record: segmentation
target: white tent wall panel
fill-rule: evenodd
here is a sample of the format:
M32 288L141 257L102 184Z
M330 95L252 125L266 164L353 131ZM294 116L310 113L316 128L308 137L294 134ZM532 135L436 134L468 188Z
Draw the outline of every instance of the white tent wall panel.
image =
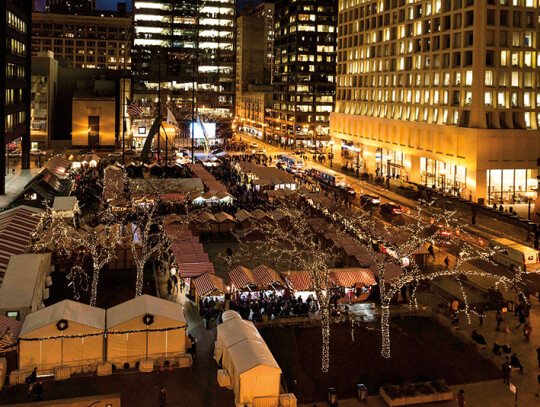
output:
M274 369L264 366L258 366L251 370L240 375L235 384L235 398L237 403L252 403L255 398L260 397L264 397L279 396L280 382L280 373Z
M142 322L143 316L141 316L108 328L109 332L120 331L141 331L139 332L120 334L109 334L107 341L107 360L117 365L125 363L133 363L141 360L147 357L147 337L148 339L148 358L154 358L172 356L177 356L186 353L186 328L164 331L155 332L149 331L147 336L146 330L147 326ZM147 327L150 329L164 329L178 326L179 322L167 318L154 315L154 322Z
M103 335L91 336L93 337L77 338L51 339L40 341L20 341L19 362L20 369L32 369L37 366L40 370L45 369L52 369L58 366L79 366L98 363L103 361ZM28 333L20 338L28 338L53 337L63 335L83 335L103 332L94 328L81 324L69 321L67 329L62 332L57 329L55 322Z

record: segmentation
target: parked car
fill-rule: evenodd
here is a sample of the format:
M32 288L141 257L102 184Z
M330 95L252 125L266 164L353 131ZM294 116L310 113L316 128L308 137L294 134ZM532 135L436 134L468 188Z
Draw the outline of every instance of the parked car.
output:
M402 213L402 209L399 205L395 203L389 202L390 203L385 203L381 205L380 210L381 212L386 213L393 215L398 215Z
M108 157L120 157L122 156L122 152L112 152L114 153L110 153L109 152Z
M356 191L353 187L349 186L345 186L341 187L341 190L351 196L356 196Z
M35 156L45 156L46 154L46 152L42 150L38 149L31 149L30 151L30 155Z
M381 202L380 197L375 195L367 194L363 194L360 198L362 204L377 205L379 205Z
M14 150L16 151L11 151L8 153L8 157L13 158L20 158L22 156L22 152L19 150Z

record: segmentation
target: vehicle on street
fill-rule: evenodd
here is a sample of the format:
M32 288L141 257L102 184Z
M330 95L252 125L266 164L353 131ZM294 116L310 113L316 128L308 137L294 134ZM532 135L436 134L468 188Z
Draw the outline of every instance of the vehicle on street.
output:
M518 243L505 238L498 238L490 241L489 246L492 249L496 251L491 257L496 262L511 268L525 268L529 265L539 263L539 251L537 250Z
M401 206L395 203L389 202L390 203L385 203L380 206L380 212L385 213L393 215L399 215L403 212Z
M288 172L292 172L297 173L304 170L305 166L305 165L304 161L300 158L296 157L286 154L282 154L278 155L278 161L279 161L286 166L288 170L291 170Z
M342 185L341 190L350 196L354 197L355 195L356 197L356 190L352 187L348 185L347 186L343 186Z
M222 148L215 148L211 150L211 153L215 155L220 153L224 151Z
M361 203L364 204L375 205L379 205L381 202L380 197L375 195L368 194L364 194L360 196Z
M153 154L161 153L160 154L164 151L162 149L152 148L151 151L152 155Z
M298 155L300 156L304 154L305 153L301 150L297 150L293 152L294 155Z
M92 150L84 149L83 150L79 150L78 153L80 155L94 154Z
M19 150L14 150L16 151L11 151L8 153L8 157L13 158L18 158L22 157L22 152Z
M310 173L312 177L319 181L329 185L333 187L346 187L346 179L344 175L329 169L319 170L321 169L311 168Z
M126 149L125 152L126 155L133 155L137 153L134 149Z
M46 152L42 150L38 149L31 149L30 151L30 155L35 156L45 156L46 154Z
M257 149L259 150L253 150L253 154L256 155L266 155L266 150L262 149Z
M112 152L114 153L110 153L109 152L108 157L120 157L122 156L122 152Z

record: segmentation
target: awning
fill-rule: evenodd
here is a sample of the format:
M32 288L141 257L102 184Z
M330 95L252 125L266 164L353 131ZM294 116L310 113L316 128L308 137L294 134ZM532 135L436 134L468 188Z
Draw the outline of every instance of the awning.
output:
M356 268L350 268L346 269L330 269L330 277L335 286L340 287L353 287L358 284L364 286L369 286L377 284L372 271L368 269Z
M248 269L242 266L239 266L228 272L229 279L236 289L242 289L247 287L250 285L255 285L255 279L252 272Z
M178 271L179 275L183 278L192 278L200 276L207 273L215 274L213 263L209 262L204 262L200 263L182 263L178 264Z
M0 350L9 348L16 344L21 330L23 325L23 321L17 321L17 320L0 315Z
M280 274L287 283L291 290L296 291L312 291L313 287L312 280L307 271L291 271L287 272L284 272Z
M277 284L285 286L285 282L281 279L276 271L265 265L259 265L251 271L254 277L256 282L260 285L268 285Z
M0 213L0 284L3 279L11 256L17 254L21 254L25 252L31 241L34 232L40 220L40 214L43 210L20 205L19 207Z
M194 285L196 290L200 297L217 293L225 294L227 292L227 288L225 284L221 278L216 276L213 274L206 273L193 280Z

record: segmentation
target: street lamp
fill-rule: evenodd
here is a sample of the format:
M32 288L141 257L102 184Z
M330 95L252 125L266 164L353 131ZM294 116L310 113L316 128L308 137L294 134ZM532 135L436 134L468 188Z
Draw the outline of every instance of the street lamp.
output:
M528 220L530 220L531 210L531 202L535 196L536 194L536 192L532 191L527 191L525 194L527 198L528 202Z
M332 140L329 142L330 146L330 157L329 155L330 161L330 166L332 169L333 157L333 151L334 141Z

